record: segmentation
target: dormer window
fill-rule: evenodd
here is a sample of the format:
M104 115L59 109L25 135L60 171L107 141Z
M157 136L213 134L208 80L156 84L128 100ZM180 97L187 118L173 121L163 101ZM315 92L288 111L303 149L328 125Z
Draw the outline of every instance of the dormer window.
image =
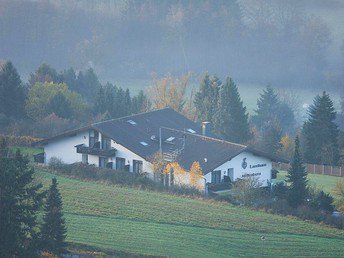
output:
M95 143L99 141L99 133L97 131L93 130L89 130L89 147L92 148L94 147Z

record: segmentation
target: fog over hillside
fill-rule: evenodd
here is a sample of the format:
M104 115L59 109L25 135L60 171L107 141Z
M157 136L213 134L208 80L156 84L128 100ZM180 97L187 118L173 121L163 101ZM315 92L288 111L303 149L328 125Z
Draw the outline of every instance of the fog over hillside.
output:
M222 77L228 75L243 83L272 84L276 86L324 88L337 89L342 86L343 77L344 1L337 0L315 1L240 0L194 1L190 0L168 1L136 0L100 1L74 0L0 0L0 59L11 60L21 73L27 76L44 61L59 70L67 69L71 66L78 70L93 67L101 77L111 81L141 79L150 79L153 72L163 75L169 73L177 75L191 71L195 76L207 71Z

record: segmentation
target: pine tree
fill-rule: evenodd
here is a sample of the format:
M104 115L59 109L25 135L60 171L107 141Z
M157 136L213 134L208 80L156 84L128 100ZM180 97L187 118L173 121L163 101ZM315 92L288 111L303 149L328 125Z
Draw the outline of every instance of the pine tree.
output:
M282 136L282 130L277 120L273 120L275 121L269 121L265 123L263 128L261 129L260 136L258 144L258 147L262 150L267 153L274 154L278 153L282 148L283 146L281 142Z
M216 113L218 100L219 90L222 84L220 80L215 76L211 78L209 74L205 74L205 75L200 85L199 91L195 94L195 98L194 103L197 111L197 115L198 121L203 121L214 122L214 117Z
M50 187L48 192L48 196L45 207L45 214L43 220L43 224L41 230L41 235L42 239L43 249L57 255L61 255L65 250L67 244L66 244L65 240L67 231L65 225L65 221L63 217L62 208L62 198L57 187L58 184L56 178L52 178L52 183Z
M310 107L308 113L308 120L304 123L302 131L304 146L304 150L305 160L310 163L323 164L336 165L339 159L338 142L338 138L339 132L338 127L335 123L336 116L336 112L332 101L327 93L325 92L320 96L316 96L313 103Z
M132 103L129 89L127 88L125 92L124 107L124 116L132 114L131 112L132 107Z
M294 112L288 104L280 101L279 97L271 86L267 86L267 88L263 90L263 92L260 97L257 101L257 106L259 107L255 111L256 114L252 117L252 123L256 126L258 130L262 130L269 123L277 123L280 127L284 133L289 132L294 128L295 122Z
M258 108L255 110L256 114L252 118L252 122L256 125L259 130L260 130L267 125L265 124L271 121L274 121L279 118L277 118L277 111L280 103L277 95L274 91L272 87L268 86L266 86L268 87L262 91L264 92L260 94L260 98L257 100L257 104Z
M94 109L94 113L97 114L102 114L106 112L107 110L106 103L107 105L105 98L104 88L102 87L101 86L98 90L95 100Z
M24 88L21 81L20 77L15 68L11 62L6 62L4 65L0 66L0 113L2 113L8 117L19 117L24 116L25 92Z
M226 82L221 88L219 95L218 107L214 123L215 132L216 132L218 136L228 141L239 143L243 143L247 141L251 138L251 134L249 125L248 120L248 115L239 94L237 87L234 82L231 78L227 78Z
M19 151L14 155L5 150L6 155L0 155L0 207L0 257L34 257L38 256L39 247L38 242L38 231L36 219L37 214L42 204L42 200L44 196L44 192L39 191L43 185L34 183L34 177L33 179L34 170L28 167L28 159L21 155Z
M51 67L47 64L43 63L35 72L30 74L30 78L29 81L31 85L32 86L37 83L39 82L42 83L50 82L55 83L60 83L62 82L61 78L55 69Z
M57 94L53 96L49 104L48 109L49 109L51 113L55 113L58 117L65 118L69 118L71 117L73 112L70 101L66 98L64 94L60 92L57 93Z
M303 203L306 197L307 193L307 173L303 164L301 155L300 150L300 144L298 135L295 140L295 149L293 157L288 171L287 180L290 184L287 194L287 198L288 202L292 207L296 207Z

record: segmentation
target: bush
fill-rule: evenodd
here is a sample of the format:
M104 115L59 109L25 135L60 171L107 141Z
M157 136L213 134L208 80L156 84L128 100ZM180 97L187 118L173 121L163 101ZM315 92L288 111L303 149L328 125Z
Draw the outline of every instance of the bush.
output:
M32 137L30 136L23 136L5 135L0 135L0 141L3 139L5 139L9 145L10 146L23 146L28 147L32 145L33 143L38 141L42 139Z
M66 166L62 161L61 159L56 157L51 157L53 158L50 158L49 164L48 164L50 168L56 170L60 170L65 166Z
M277 198L278 199L285 199L286 197L287 191L288 189L284 182L279 182L274 185L273 184L272 191L272 196Z

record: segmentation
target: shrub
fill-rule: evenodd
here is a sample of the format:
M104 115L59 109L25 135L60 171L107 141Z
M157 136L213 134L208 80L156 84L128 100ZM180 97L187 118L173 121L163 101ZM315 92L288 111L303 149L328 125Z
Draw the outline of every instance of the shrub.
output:
M39 138L35 138L30 136L23 136L5 135L0 135L0 140L3 139L5 139L10 146L23 146L27 147L31 146L34 142L36 142L40 140Z
M285 199L286 197L287 191L288 189L284 182L279 182L274 185L273 184L272 191L272 196L277 197L275 198L282 200L280 199Z
M60 158L55 157L51 157L53 158L50 158L49 163L50 164L48 164L51 169L58 170L62 169L65 165Z

